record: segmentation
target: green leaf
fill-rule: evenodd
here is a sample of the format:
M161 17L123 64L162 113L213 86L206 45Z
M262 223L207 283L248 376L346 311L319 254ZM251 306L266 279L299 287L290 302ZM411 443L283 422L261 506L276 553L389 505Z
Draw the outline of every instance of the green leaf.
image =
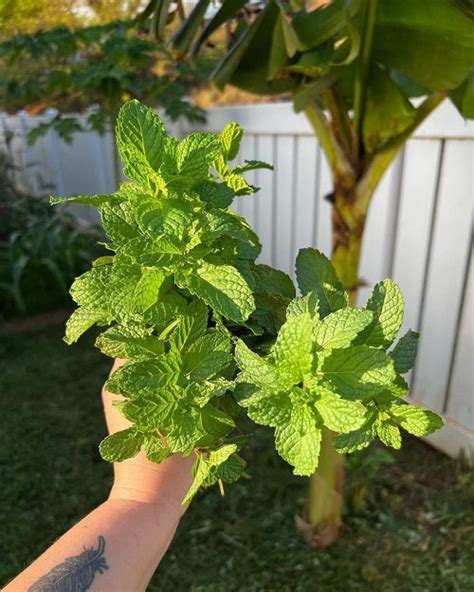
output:
M121 109L117 119L116 128L116 135L117 143L121 157L125 165L124 171L125 175L146 187L150 187L150 181L154 181L159 187L160 183L158 172L162 159L163 146L166 135L165 129L161 120L153 110L144 106L135 99L125 104Z
M128 396L138 396L142 394L142 391L153 391L159 389L177 381L180 373L180 366L178 357L170 355L163 355L153 359L134 362L129 362L115 371L106 383L106 389L110 392L117 394L122 394Z
M365 148L370 154L389 140L403 133L416 119L416 111L404 93L387 74L377 64L371 64L367 85L367 96L363 122L362 133Z
M66 324L66 328L64 340L67 344L71 344L77 341L82 334L96 323L105 323L110 321L109 315L106 310L85 306L81 306L74 311L69 318Z
M287 274L281 271L264 264L258 264L253 267L253 272L256 283L255 292L266 292L274 294L278 294L290 299L295 298L295 288L292 280Z
M232 361L232 357L230 353L231 344L229 337L221 333L213 332L202 336L192 343L183 358L183 371L189 375L189 380L198 382L209 379L223 371Z
M164 445L160 437L156 434L146 434L144 448L147 459L155 463L159 464L162 462L172 454L170 449Z
M73 299L77 304L97 308L101 308L107 310L109 306L110 290L109 286L112 270L112 266L103 266L94 268L75 279L70 289L70 293Z
M103 224L105 230L114 243L114 245L120 245L129 240L135 238L141 234L138 226L134 218L134 211L131 205L128 201L121 201L116 203L107 203L102 206L100 210Z
M389 354L393 360L395 369L399 373L404 374L413 368L415 363L419 338L419 334L410 330L409 330L398 342Z
M315 403L315 407L322 418L325 426L334 432L345 433L353 431L361 427L365 421L366 411L365 407L359 402L346 400L331 392L323 392Z
M391 405L389 412L395 421L408 432L416 436L425 436L430 434L443 426L443 421L438 415L432 412L413 405Z
M327 388L344 397L351 399L362 399L382 391L395 380L396 376L391 359L382 351L363 346L355 346L345 349L324 350L318 356L317 378Z
M234 267L227 265L215 265L204 261L189 273L176 273L176 282L181 288L185 288L194 295L200 298L217 312L226 318L237 322L244 321L249 317L255 306L251 290L243 277Z
M379 438L386 446L391 447L395 449L400 449L402 443L400 431L398 427L389 419L381 419L376 422L376 428L377 434Z
M272 349L272 353L279 372L286 377L291 384L296 384L303 381L306 375L311 372L313 359L312 350L314 339L313 332L314 328L310 315L307 313L298 316L292 317L281 327L274 345Z
M315 325L314 336L317 349L329 349L344 348L349 346L360 332L371 323L373 316L372 312L367 310L354 308L347 308L336 311L327 316Z
M274 167L266 162L255 160L245 160L245 164L241 166L237 166L232 169L233 173L240 174L251 171L256 170L264 169L273 171Z
M144 436L132 427L112 434L106 437L101 443L99 447L100 453L104 460L111 462L120 462L136 456L139 452L144 441Z
M225 161L226 162L235 159L238 153L243 134L243 130L239 124L234 122L229 122L220 133L220 139L222 147L222 151Z
M201 300L193 300L189 305L186 310L179 318L179 322L170 339L171 347L179 351L185 350L190 345L206 331L209 315L207 306Z
M142 232L147 235L152 239L156 239L166 235L181 240L186 236L193 220L193 208L191 204L183 200L175 199L151 199L146 196L137 196L134 208L134 212L136 220Z
M290 302L285 313L288 319L299 315L308 313L312 318L319 319L319 299L316 292L310 291L305 296L296 298Z
M348 297L335 271L330 262L323 254L316 250L311 248L306 248L299 251L296 261L296 274L299 286L301 291L304 295L311 291L315 292L319 300L319 310L321 317L325 317L332 312L348 306Z
M264 389L275 390L285 390L289 385L281 378L274 366L254 352L240 339L236 342L235 353L235 357L237 364L242 371L240 378L241 382L248 382L259 386Z
M367 309L373 311L374 317L372 322L359 336L357 343L362 343L373 347L386 349L393 342L400 328L403 321L403 315L404 305L402 296L399 288L390 278L376 284L367 304Z
M294 467L293 473L296 475L309 476L314 472L317 467L319 458L321 439L321 430L316 424L316 418L314 414L307 405L301 404L293 407L289 423L283 427L277 427L275 431L275 441L277 450L282 457L290 464Z
M341 434L335 437L333 441L333 445L336 450L341 453L351 453L367 447L372 442L376 435L375 420L375 414L371 413L362 426L358 429L345 434Z
M164 353L164 342L152 335L147 334L147 331L142 327L130 325L124 326L115 326L111 327L97 337L95 344L104 354L114 358L118 358L127 359L133 357L152 357Z

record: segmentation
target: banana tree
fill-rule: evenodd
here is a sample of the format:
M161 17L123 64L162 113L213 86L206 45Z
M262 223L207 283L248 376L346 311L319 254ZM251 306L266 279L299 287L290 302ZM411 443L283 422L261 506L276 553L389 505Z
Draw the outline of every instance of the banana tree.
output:
M166 37L166 25L175 16L182 21L170 41L176 59L192 58L205 48L211 36L225 26L227 39L231 41L210 78L220 87L230 84L253 93L271 94L292 93L295 111L304 111L326 156L332 174L333 190L328 197L332 204L332 261L354 302L359 284L358 273L361 245L369 207L375 190L385 172L412 133L446 97L450 98L465 117L474 117L474 12L469 0L437 0L428 4L423 0L275 0L248 3L244 0L226 0L220 3L211 19L206 19L211 0L199 0L186 18L171 0L153 0L144 14L152 16L153 30L158 37ZM309 495L303 529L313 544L325 546L337 539L341 522L344 468L343 459L331 448L332 433L324 436L318 471L311 477Z

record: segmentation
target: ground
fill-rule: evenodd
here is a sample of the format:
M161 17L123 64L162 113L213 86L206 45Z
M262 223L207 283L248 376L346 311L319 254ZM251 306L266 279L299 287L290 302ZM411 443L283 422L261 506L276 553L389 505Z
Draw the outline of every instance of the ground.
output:
M183 521L174 542L151 583L149 591L200 592L467 592L474 589L474 474L418 440L406 438L404 449L391 464L379 449L352 461L348 474L348 496L343 536L335 546L325 551L308 551L296 532L293 517L302 510L306 481L292 476L290 470L272 450L270 433L264 430L256 432L253 445L246 452L250 477L226 488L225 498L215 489L196 498ZM0 476L0 587L10 579L76 521L106 497L111 481L111 467L100 459L96 445L105 434L98 392L111 364L92 346L92 338L85 338L77 345L68 348L61 340L62 330L58 327L33 331L27 326L28 333L14 334L0 333Z

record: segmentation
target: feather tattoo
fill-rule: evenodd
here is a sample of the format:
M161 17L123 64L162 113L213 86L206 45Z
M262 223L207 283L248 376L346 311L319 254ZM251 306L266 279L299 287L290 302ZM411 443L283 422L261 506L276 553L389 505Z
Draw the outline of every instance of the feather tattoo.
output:
M84 547L84 551L79 555L67 558L64 562L55 567L30 587L28 592L86 592L92 584L97 572L101 575L108 567L104 556L105 544L105 540L103 536L99 536L97 548L92 547L88 548Z

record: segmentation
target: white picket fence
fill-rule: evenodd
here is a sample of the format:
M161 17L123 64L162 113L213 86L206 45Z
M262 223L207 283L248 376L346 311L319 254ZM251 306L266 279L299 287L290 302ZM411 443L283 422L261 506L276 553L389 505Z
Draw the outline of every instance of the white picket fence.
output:
M363 247L361 276L368 284L360 290L360 301L365 302L374 283L389 275L401 286L406 302L404 327L420 331L421 337L417 366L411 376L411 399L443 414L446 426L428 440L451 455L474 450L473 289L472 227L474 143L474 124L464 121L449 103L441 106L419 129L389 170L378 189L371 207ZM242 159L259 159L275 164L275 172L259 171L248 175L249 180L262 188L256 197L237 197L236 210L247 218L262 239L263 249L262 260L292 274L296 252L303 246L315 246L326 253L330 251L329 203L323 197L331 191L331 179L325 159L304 116L296 115L287 103L211 109L205 129L219 131L228 121L238 121L246 131L241 150ZM31 148L25 143L25 132L39 120L20 113L17 117L3 117L4 127L15 132L11 147L18 169L19 180L26 177L35 190L47 183L55 195L105 193L113 190L112 137L88 133L78 134L72 146L64 144L53 131ZM169 126L171 132L181 135L192 130L182 123ZM87 208L78 213L87 219Z

